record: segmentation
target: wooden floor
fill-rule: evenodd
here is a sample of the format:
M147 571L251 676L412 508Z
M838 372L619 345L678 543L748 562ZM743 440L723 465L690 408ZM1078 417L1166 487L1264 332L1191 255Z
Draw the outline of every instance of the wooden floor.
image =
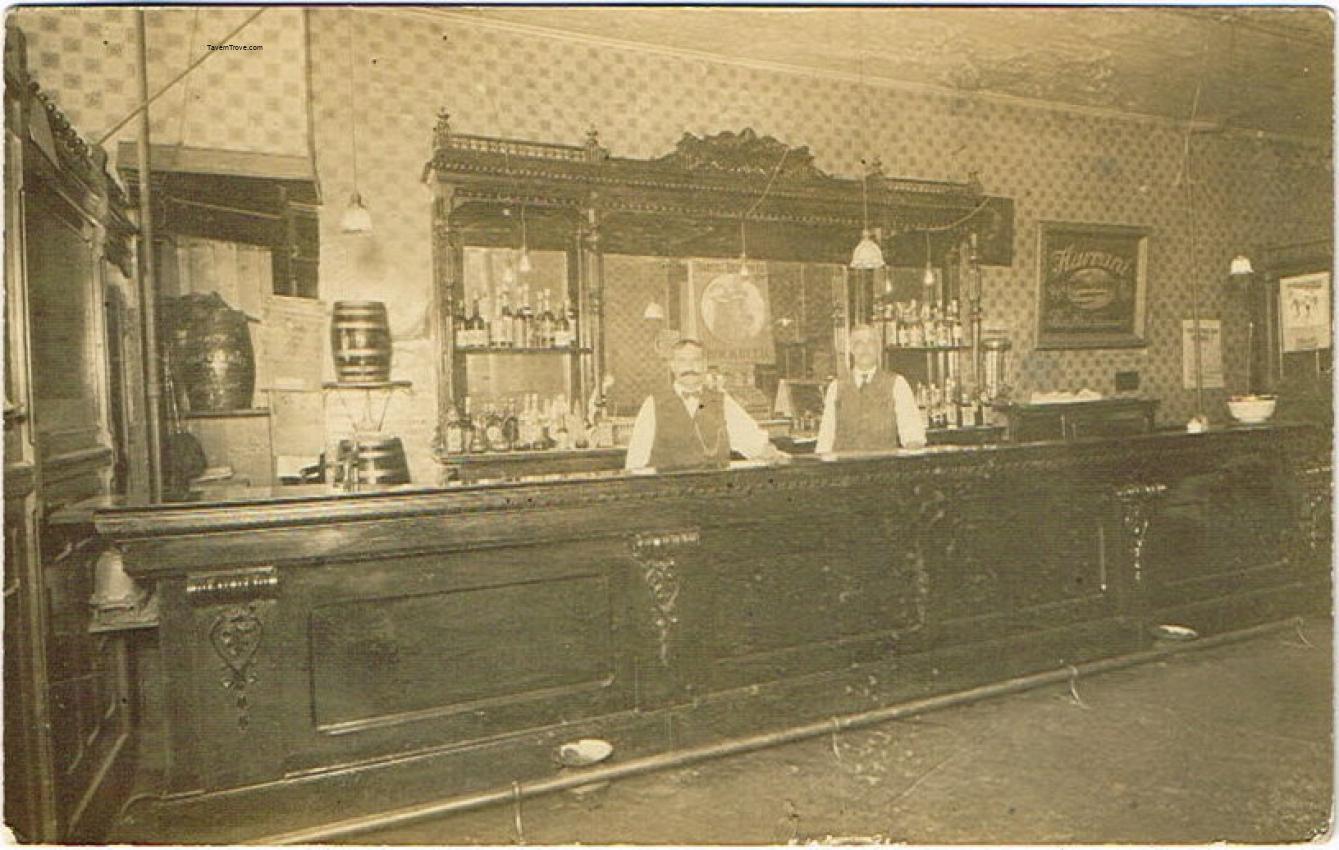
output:
M580 797L569 793L526 801L519 809L506 805L404 829L358 836L357 843L475 844L646 843L805 843L822 840L927 843L1175 843L1304 841L1328 828L1332 796L1332 626L1314 618L1300 628L1078 681L1073 692L1061 685L742 756L620 782Z

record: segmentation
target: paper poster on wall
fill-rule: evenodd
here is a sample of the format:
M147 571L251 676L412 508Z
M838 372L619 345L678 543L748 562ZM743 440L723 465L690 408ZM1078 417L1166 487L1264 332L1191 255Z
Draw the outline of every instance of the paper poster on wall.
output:
M1199 362L1203 388L1223 388L1225 384L1222 363L1221 322L1216 319L1200 319L1199 324ZM1183 321L1183 385L1185 389L1196 389L1195 321L1188 319Z
M329 318L324 302L309 299L283 296L268 296L265 300L263 328L263 353L257 353L269 363L269 380L257 387L283 390L317 390L321 388L323 366L329 359Z
M1331 348L1330 285L1330 275L1327 271L1279 279L1279 303L1282 347L1284 352L1314 351Z
M775 359L768 292L767 266L762 263L749 263L749 276L740 275L740 261L695 259L690 262L684 317L684 333L703 342L709 362L772 363Z

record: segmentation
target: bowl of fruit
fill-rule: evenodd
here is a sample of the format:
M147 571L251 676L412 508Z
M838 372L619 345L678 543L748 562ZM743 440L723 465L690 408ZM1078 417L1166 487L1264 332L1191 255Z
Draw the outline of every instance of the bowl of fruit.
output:
M1278 397L1271 395L1245 395L1233 396L1228 399L1227 404L1231 416L1242 424L1260 424L1268 420L1274 413Z

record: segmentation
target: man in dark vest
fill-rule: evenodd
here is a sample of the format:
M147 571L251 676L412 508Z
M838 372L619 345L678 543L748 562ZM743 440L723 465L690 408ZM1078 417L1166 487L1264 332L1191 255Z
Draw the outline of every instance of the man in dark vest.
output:
M705 353L701 344L694 340L681 340L672 348L669 362L671 379L645 399L636 419L626 457L625 468L629 470L651 468L661 471L726 467L732 450L750 458L782 463L790 458L771 445L766 432L726 393L705 385Z
M848 346L852 362L849 373L835 381L828 387L815 451L819 453L886 450L900 447L919 448L926 443L925 424L911 388L902 376L880 368L880 352L877 334L871 327L862 325L851 329Z

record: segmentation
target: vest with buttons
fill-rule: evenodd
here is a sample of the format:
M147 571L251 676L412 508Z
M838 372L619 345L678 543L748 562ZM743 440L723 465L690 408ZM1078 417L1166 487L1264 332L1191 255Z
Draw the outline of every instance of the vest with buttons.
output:
M877 368L869 382L857 389L854 376L849 374L837 381L835 407L836 426L832 451L885 450L900 447L894 400L896 374Z
M724 413L724 396L721 392L704 387L700 393L699 408L696 418L690 417L683 401L670 385L665 385L654 393L656 425L649 463L658 470L705 468L723 468L729 464L730 448Z

